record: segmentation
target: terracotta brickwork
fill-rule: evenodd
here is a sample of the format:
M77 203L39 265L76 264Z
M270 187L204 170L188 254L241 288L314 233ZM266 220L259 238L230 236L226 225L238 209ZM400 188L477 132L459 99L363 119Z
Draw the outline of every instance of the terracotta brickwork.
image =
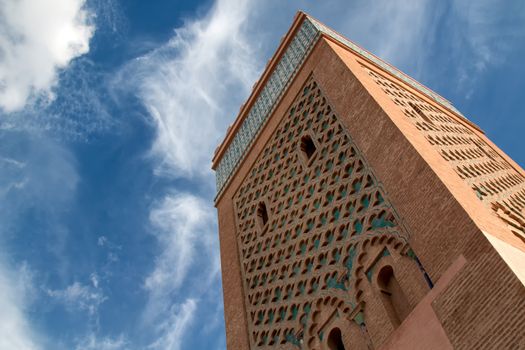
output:
M525 172L489 140L478 127L461 115L449 102L305 14L299 14L214 157L214 170L223 164L216 201L218 212L227 342L228 349L386 349L525 349ZM273 86L283 66L289 67L287 78L280 82L281 89L251 138L243 125L250 125L250 115L258 115L257 101ZM303 52L295 68L286 66L280 59L293 52ZM234 163L230 154L238 154Z
M380 267L392 266L402 288L404 310L393 310L392 320L385 316L384 330L393 329L401 317L406 316L425 294L428 289L423 270L407 243L409 234L402 225L386 195L366 161L342 126L314 79L310 78L291 106L280 127L269 141L234 198L237 218L237 238L244 282L245 298L252 348L277 347L288 344L317 349L332 324L340 322L344 315L353 314L355 325L341 327L345 335L351 327L359 329L361 343L371 342L363 316L365 300L373 307L381 309L386 307L376 300L382 297L375 282ZM388 332L380 332L382 337L388 336Z
M376 70L363 66L373 79L402 111L407 118L424 134L429 143L437 149L442 157L451 164L457 174L469 185L479 198L496 213L499 218L505 222L513 233L525 241L525 177L518 171L476 133L471 126L459 118L454 118L443 111L420 98L391 79L387 78Z
M433 305L442 325L455 349L525 349L525 331L522 326L525 319L525 291L523 286L508 269L503 260L498 257L496 252L492 249L484 252L480 251L477 256L461 270L443 294L435 301Z

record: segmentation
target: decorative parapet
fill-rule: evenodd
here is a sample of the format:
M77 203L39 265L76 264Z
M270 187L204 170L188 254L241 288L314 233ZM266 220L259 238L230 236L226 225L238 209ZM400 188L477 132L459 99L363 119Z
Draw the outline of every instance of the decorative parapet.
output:
M452 110L461 116L461 114L450 102L424 86L418 82L382 60L340 35L316 20L309 18L309 19L316 28L319 31L338 41L352 50L383 69L387 72L395 76L411 86L434 100L438 103Z
M273 72L254 103L236 134L221 159L216 169L216 179L217 193L219 194L224 186L228 181L238 164L273 110L279 100L317 40L319 31L307 17L305 19L282 56L281 60L277 63Z
M372 62L447 108L462 116L448 101L390 65L340 35L309 16L305 16L303 21L293 38L262 89L241 125L234 135L233 139L222 156L216 168L216 179L217 197L219 196L240 162L279 101L288 86L300 68L302 64L322 33L344 45L354 52Z

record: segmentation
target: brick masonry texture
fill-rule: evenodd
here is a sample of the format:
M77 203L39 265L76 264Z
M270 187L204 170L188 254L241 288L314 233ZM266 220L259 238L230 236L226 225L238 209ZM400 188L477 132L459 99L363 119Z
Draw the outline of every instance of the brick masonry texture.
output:
M242 263L241 269L244 281L245 301L251 332L251 344L253 348L290 343L298 345L306 342L311 349L322 341L327 322L338 322L340 314L356 314L356 328L360 327L366 340L368 332L360 314L361 304L368 295L366 285L374 279L377 266L385 261L396 266L396 271L410 296L408 307L413 307L426 292L423 273L418 269L415 255L408 245L408 232L400 226L394 210L366 161L345 132L314 79L310 77L265 148L234 198L236 211L239 253Z
M525 200L524 171L498 148L473 124L331 38L323 36L317 42L217 200L228 349L339 349L395 349L399 348L468 349L519 349L525 347L525 288L512 269L525 268L524 214ZM524 257L513 266L508 265L503 252L495 250L485 233L511 246ZM293 28L298 28L306 16L299 13L283 45L293 38Z

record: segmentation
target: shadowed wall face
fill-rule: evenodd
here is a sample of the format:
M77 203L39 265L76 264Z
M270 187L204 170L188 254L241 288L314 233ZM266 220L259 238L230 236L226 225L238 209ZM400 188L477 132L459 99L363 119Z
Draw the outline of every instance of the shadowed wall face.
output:
M423 100L375 70L361 66L402 111L408 120L423 134L428 141L453 168L459 177L463 179L472 189L478 197L482 201L506 224L516 237L525 243L525 177L488 144L485 140L463 123L456 120L434 106Z

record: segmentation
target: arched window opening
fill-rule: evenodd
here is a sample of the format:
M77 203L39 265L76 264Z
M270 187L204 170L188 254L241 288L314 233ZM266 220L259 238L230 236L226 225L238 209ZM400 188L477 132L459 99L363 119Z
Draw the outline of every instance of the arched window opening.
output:
M345 350L344 343L343 345L341 330L337 327L333 329L330 331L327 341L328 348L331 350Z
M268 221L268 214L266 206L264 202L260 202L257 209L257 217L259 224L261 228L265 228L266 225Z
M306 159L306 160L310 160L314 154L316 150L316 148L315 144L312 139L309 135L306 135L302 137L301 141L300 148Z
M401 287L395 277L393 269L390 265L385 266L379 271L377 280L379 289L381 294L381 298L388 315L392 323L396 327L403 321L410 311L407 299Z

